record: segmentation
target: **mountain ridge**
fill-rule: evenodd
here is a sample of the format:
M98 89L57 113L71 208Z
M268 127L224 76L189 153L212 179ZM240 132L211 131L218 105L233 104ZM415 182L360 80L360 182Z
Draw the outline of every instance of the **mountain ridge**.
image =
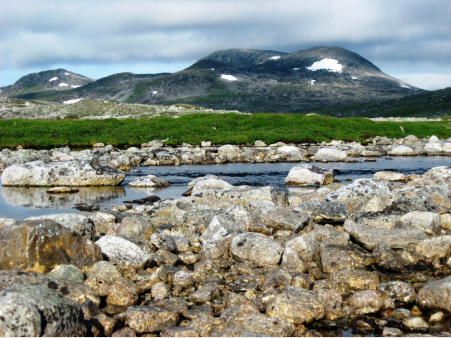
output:
M20 89L18 85L22 78L9 88L16 86L20 91L4 91L0 95L25 99L42 99L60 102L77 99L111 100L115 102L170 105L176 103L191 104L213 109L234 109L246 112L280 112L301 113L365 103L371 101L394 99L424 91L386 74L370 61L358 54L340 47L319 46L290 53L269 50L235 49L216 51L200 59L192 65L176 73L144 74L119 73L95 81L91 81L79 87L62 91L53 88L37 91Z

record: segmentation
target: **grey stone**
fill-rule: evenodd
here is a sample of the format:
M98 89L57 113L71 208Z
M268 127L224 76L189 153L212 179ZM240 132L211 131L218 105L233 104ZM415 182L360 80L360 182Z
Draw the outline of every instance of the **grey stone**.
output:
M231 252L234 258L246 261L250 261L261 267L265 267L273 265L277 265L280 261L282 255L283 249L281 245L269 237L258 233L244 233L236 236L232 239L231 246Z

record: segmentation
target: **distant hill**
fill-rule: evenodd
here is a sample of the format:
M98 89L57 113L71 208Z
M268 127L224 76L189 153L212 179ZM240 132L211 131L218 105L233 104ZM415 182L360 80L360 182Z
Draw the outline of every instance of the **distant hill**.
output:
M20 97L32 93L32 94L45 92L47 96L48 92L56 92L65 91L81 87L94 81L94 80L79 74L74 73L63 69L57 69L55 70L50 70L37 73L32 73L22 77L15 83L10 86L0 88L0 97Z
M137 75L129 73L116 74L71 90L57 91L54 88L34 91L30 88L13 91L4 89L4 95L15 98L50 100L60 102L77 99L113 100L117 102L168 105L179 103L190 104L207 108L237 110L245 112L306 113L398 98L425 92L384 73L370 61L355 53L339 47L315 47L308 49L290 53L262 50L236 49L217 51L201 59L186 69L172 74Z

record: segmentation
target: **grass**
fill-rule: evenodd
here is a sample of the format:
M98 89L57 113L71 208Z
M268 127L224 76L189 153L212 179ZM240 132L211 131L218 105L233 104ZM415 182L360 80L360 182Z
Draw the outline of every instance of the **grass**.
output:
M205 139L215 144L238 144L253 143L257 140L262 140L268 144L280 141L297 143L329 141L333 139L351 141L364 141L377 135L392 138L400 138L412 134L422 138L435 135L442 139L451 137L451 125L449 121L429 122L374 122L368 119L354 118L340 119L317 115L305 116L290 114L254 114L250 115L228 114L193 114L175 118L131 119L75 120L0 120L0 148L13 148L20 145L26 148L45 149L62 146L79 147L89 147L98 142L120 146L138 146L153 139L168 139L167 144L177 145L183 143L198 144ZM404 133L400 127L404 127Z

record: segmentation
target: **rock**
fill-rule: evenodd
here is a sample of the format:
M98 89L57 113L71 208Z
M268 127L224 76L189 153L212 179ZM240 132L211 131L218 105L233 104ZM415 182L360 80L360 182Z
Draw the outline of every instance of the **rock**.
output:
M407 213L413 211L426 211L438 213L448 213L451 209L451 200L448 199L449 190L446 184L441 180L440 185L433 184L435 185L421 183L421 185L415 181L409 183L415 183L415 185L406 186L392 191L391 198L393 201L389 207L392 210L398 210L396 211Z
M382 211L392 202L390 194L390 187L388 182L386 181L370 179L357 179L349 185L342 187L335 191L330 193L326 196L326 200L330 202L337 202L345 204L350 213L374 211Z
M348 215L348 211L346 205L341 203L333 202L319 201L312 200L301 203L297 209L311 216L315 222L322 223L344 222Z
M189 301L195 304L204 304L208 302L212 302L215 298L216 299L220 297L220 290L217 284L215 283L209 283L202 286L196 291L192 293L188 296L188 301Z
M440 141L437 136L434 135L430 137L428 141L428 143L439 143Z
M330 148L320 148L315 154L312 158L312 160L316 161L333 162L341 162L345 161L347 157L347 153L344 151L339 150Z
M190 287L194 285L195 281L191 273L185 270L180 270L174 274L173 283L174 287L182 289L185 289Z
M83 273L80 269L73 265L71 265L61 264L47 274L51 276L59 279L63 279L68 280L79 283L83 283L85 279L85 277Z
M233 188L233 185L218 177L219 176L211 175L205 175L207 176L197 178L189 183L188 186L192 188L192 193L195 192L203 190L213 189L218 190L227 190Z
M284 146L277 148L276 153L280 155L283 159L289 162L294 162L305 161L306 159L300 150L300 149L294 146Z
M410 228L423 230L426 234L432 235L436 235L440 234L441 230L440 219L440 214L436 213L424 211L413 211L408 213L403 216L397 221L395 227L399 228L409 229Z
M336 320L344 316L342 312L342 295L335 290L331 289L319 289L315 291L317 295L318 299L324 307L325 315L325 320Z
M281 245L269 237L258 233L245 233L236 236L232 239L231 246L231 252L234 258L239 260L250 261L261 267L265 267L273 265L277 265L280 261L282 255L283 249Z
M116 235L133 235L142 236L149 240L150 238L155 231L155 227L148 217L138 216L131 216L123 218L122 222L121 222L116 231Z
M412 135L409 135L405 137L404 136L403 143L416 143L421 141L416 137L417 136Z
M272 187L268 186L257 188L246 186L240 186L225 190L200 190L192 193L192 197L199 197L201 201L206 201L214 203L228 203L234 205L240 205L244 206L254 201L261 201L270 202L279 205L288 205L288 200L287 193L284 191L277 190Z
M95 227L93 222L87 216L79 214L71 213L63 213L59 214L51 214L42 216L32 217L25 219L25 221L37 221L45 219L49 219L54 221L67 228L73 231L81 236L85 236L91 240L94 240L95 234Z
M435 323L439 323L445 320L445 315L442 311L438 311L431 315L429 319L429 323L433 324Z
M103 143L99 143L101 142L93 144L93 146L91 147L96 148L104 148L105 146L105 144Z
M430 328L428 324L423 318L419 317L411 317L404 319L402 322L404 328L408 330L417 331L426 331Z
M429 237L421 230L413 229L393 229L375 228L358 224L348 219L344 224L344 228L355 240L363 245L367 250L373 250L379 243L383 242L393 249L404 249L413 248L421 241Z
M385 337L400 337L404 336L404 335L403 331L397 328L388 327L384 327L382 332L382 336Z
M134 331L130 328L129 327L125 327L115 331L112 335L112 337L136 337L136 335Z
M322 168L308 164L302 164L292 168L289 173L285 180L286 185L287 184L305 186L314 186L325 185L333 183L334 178L332 169L328 169Z
M365 290L361 291L358 291L348 298L347 303L355 309L356 309L356 314L366 314L375 313L382 309L384 305L384 296L382 292L374 290Z
M48 189L46 192L50 194L70 194L79 192L79 189L68 187L55 187Z
M289 207L275 206L274 204L266 202L257 201L249 204L246 208L251 214L254 219L259 222L276 231L279 230L287 230L296 233L303 229L309 223L310 217L305 213L294 207Z
M151 257L150 253L143 250L135 244L125 239L115 236L111 236L107 235L99 239L96 243L101 249L103 254L107 257L109 261L123 269L133 268L138 270L142 269L146 263Z
M394 182L403 182L407 181L407 177L405 174L393 172L391 171L377 171L373 176L374 179L384 180Z
M211 141L201 141L201 147L211 147L212 144Z
M382 283L377 286L377 290L385 292L392 298L396 301L403 304L408 304L413 302L417 299L417 294L414 288L411 284L405 282L399 281L390 281L392 282Z
M408 263L397 253L393 250L386 244L382 241L377 244L373 251L373 255L375 259L377 265L382 268L394 271L405 272L407 269Z
M199 333L193 328L189 327L185 327L177 326L178 327L167 328L163 331L160 334L161 337L199 337Z
M15 285L3 289L0 294L0 332L6 336L86 336L87 331L83 319L83 313L78 303L65 297L58 291L47 287L43 285Z
M110 283L118 279L122 278L122 276L118 269L111 263L106 261L101 261L96 263L87 269L86 272L87 279L85 280L85 284L95 290L99 296L107 296L109 292L110 287Z
M267 145L266 143L260 140L256 140L254 145L256 146L254 147L266 147Z
M77 160L45 163L41 161L30 162L22 165L13 165L5 169L1 178L3 186L89 186L118 185L126 178L124 173L108 165L102 164L97 160L92 161L82 160Z
M416 155L415 151L410 147L401 145L394 146L394 147L388 151L388 155L393 156L412 156Z
M445 310L450 312L451 308L451 277L446 278L428 282L424 287L419 290L418 295L417 301L420 306L423 307L436 310Z
M50 271L57 266L61 264L72 264L82 270L103 259L100 248L88 239L79 235L65 227L49 219L44 219L40 221L26 221L10 228L0 229L0 258L0 269L5 270L14 270L45 273Z
M178 321L178 316L174 313L163 308L151 306L130 306L125 313L126 317L126 324L138 334L158 332L162 331L166 328L176 326Z
M324 273L331 274L343 270L350 270L356 268L363 268L374 263L374 258L369 254L365 252L358 246L353 244L341 245L336 245L323 243L320 248L322 269Z
M282 318L294 324L300 324L309 323L315 320L318 320L324 317L324 308L323 306L314 293L301 288L287 287L283 293L276 295L274 299L267 304L266 315L272 318Z
M376 290L377 286L380 282L379 277L375 274L368 271L362 270L342 270L329 275L329 280L338 283L339 289L346 293L353 291L358 291L371 289L372 290Z
M151 293L153 299L158 300L162 300L166 298L170 297L171 293L170 288L167 284L162 282L158 282L152 286Z
M240 158L242 153L242 151L237 146L231 145L223 145L218 148L218 156L220 156L224 157L226 161L233 162Z
M149 175L145 176L139 177L132 181L132 182L128 183L129 186L136 187L161 187L168 186L171 184L170 183L154 175Z
M296 253L301 260L305 263L309 263L315 261L319 261L320 255L319 257L320 250L317 237L315 233L311 232L306 234L296 237L286 242L285 246L285 250L290 249Z
M448 256L451 251L451 236L447 235L448 236L441 236L423 240L418 243L415 249L416 252L422 255L427 258L432 258L436 257L440 259Z
M110 283L108 293L106 300L107 305L125 306L126 307L136 304L138 300L138 296L133 282L128 279L124 278L118 278Z
M46 275L35 273L27 273L16 271L10 271L2 270L0 273L0 291L11 286L22 285L31 285L46 286L50 289L58 291L65 297L75 301L81 304L88 300L91 301L98 306L100 303L100 298L91 288L83 284L69 280L59 279Z

